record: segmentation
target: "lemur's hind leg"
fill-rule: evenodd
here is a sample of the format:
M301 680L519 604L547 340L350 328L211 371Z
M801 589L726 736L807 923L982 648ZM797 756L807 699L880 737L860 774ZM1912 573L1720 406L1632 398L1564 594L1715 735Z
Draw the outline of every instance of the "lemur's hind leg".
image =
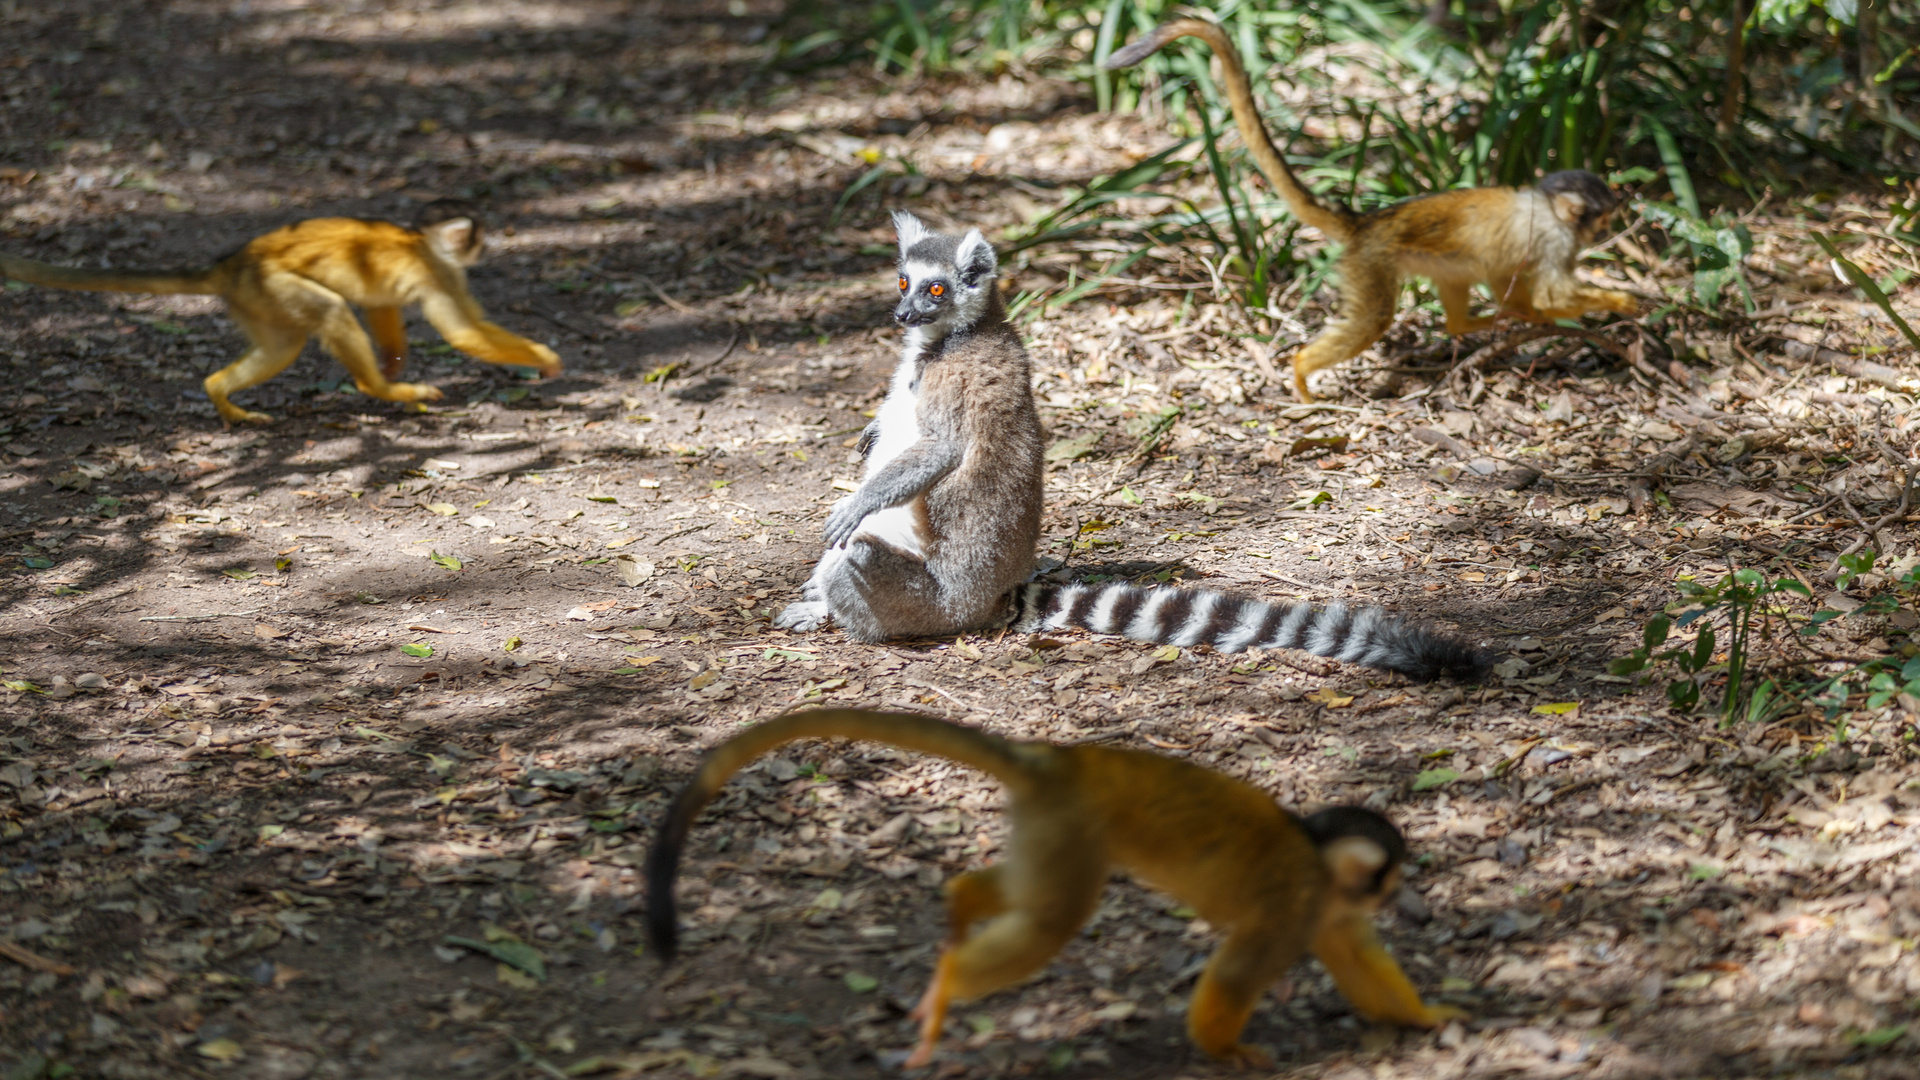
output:
M847 556L846 548L829 548L823 555L813 572L802 587L800 600L788 605L774 617L773 626L804 633L823 628L831 619L826 586L827 581L840 572Z
M942 587L923 561L864 538L855 538L844 549L844 561L823 581L828 608L850 637L867 642L951 634L965 629L945 614Z

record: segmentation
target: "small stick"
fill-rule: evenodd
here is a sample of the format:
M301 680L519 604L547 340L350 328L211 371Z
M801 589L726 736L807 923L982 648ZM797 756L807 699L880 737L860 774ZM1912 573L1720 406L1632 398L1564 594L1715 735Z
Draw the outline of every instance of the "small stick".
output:
M692 307L666 294L655 282L648 278L642 278L649 289L665 304L670 308L683 314L691 315L696 313Z
M708 523L692 527L668 534L655 541L655 547L663 544L668 540L710 528L713 523Z
M689 378L702 373L718 364L731 355L739 341L741 328L737 323L732 326L732 333L726 346L719 354L710 360L695 367L690 368L682 377Z
M602 335L596 332L585 330L568 321L528 304L513 305L512 310L536 316L589 341L600 341Z
M172 616L153 616L141 617L136 621L171 622L177 621L181 622L204 621L225 618L241 618L254 616L257 612L218 612L198 615Z
M0 941L0 955L31 969L47 973L64 976L73 974L74 968L70 965L44 957L10 941Z

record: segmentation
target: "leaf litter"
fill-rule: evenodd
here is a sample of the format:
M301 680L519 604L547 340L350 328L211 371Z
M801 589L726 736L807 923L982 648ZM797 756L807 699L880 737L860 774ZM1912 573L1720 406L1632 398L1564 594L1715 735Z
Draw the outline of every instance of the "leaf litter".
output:
M165 1078L225 1065L269 1075L886 1075L941 937L936 882L994 858L1006 838L999 792L966 771L876 746L800 745L743 773L697 827L682 888L688 959L663 969L639 944L645 836L702 747L797 702L917 710L1024 736L1154 747L1251 779L1292 807L1359 801L1386 808L1421 859L1382 932L1420 987L1475 1018L1438 1034L1380 1038L1308 963L1257 1009L1250 1036L1280 1051L1281 1074L1710 1072L1732 1061L1777 1075L1900 1076L1914 1038L1919 671L1908 674L1912 362L1897 325L1839 283L1788 208L1748 214L1755 309L1675 307L1651 345L1629 333L1448 342L1423 308L1300 407L1244 341L1276 330L1211 291L1212 274L1176 249L1098 285L1099 241L1035 248L1011 261L1018 283L1083 290L1025 320L1052 448L1044 555L1053 573L1206 584L1288 599L1384 600L1509 649L1486 687L1406 686L1320 660L1005 634L871 646L769 630L770 614L795 597L895 349L879 318L891 233L861 201L824 226L857 166L782 135L729 144L711 122L793 133L856 98L915 122L869 140L921 169L916 206L944 224L1018 225L973 123L954 120L943 89L839 72L772 105L724 96L746 45L675 20L595 25L630 72L686 47L715 64L672 102L583 53L564 82L530 76L566 50L529 31L494 47L527 71L475 77L473 103L565 137L453 140L435 94L306 12L272 24L219 13L235 52L202 59L264 72L256 100L189 152L178 134L67 145L62 164L95 185L18 185L9 247L59 261L108 249L157 264L197 257L259 229L252 191L405 217L430 162L436 191L496 182L512 225L473 279L488 309L521 332L554 333L571 371L551 384L419 355L448 404L392 411L299 368L257 391L279 424L226 432L179 390L238 340L198 302L12 291L4 347L69 370L0 411L20 494L0 619L0 992L14 1020L5 1049L57 1070ZM1195 1071L1179 1011L1210 938L1157 894L1116 884L1088 933L1032 983L967 1007L942 1048L958 1075L1177 1076ZM1662 684L1606 671L1681 594L1747 567L1803 581L1753 647L1762 676L1833 682L1723 725L1711 712L1726 677L1724 608L1679 627L1686 646L1719 627L1698 678L1704 711L1674 712ZM1063 89L1026 76L963 86L985 116L1021 110L1084 181L1165 138L1136 120L1052 110ZM138 4L114 22L29 12L22 50L51 59L80 33L101 78L132 62L132 41L210 37ZM415 120L330 151L268 96L353 108L377 88ZM1877 208L1848 195L1819 208L1858 239L1843 258L1879 282L1904 255L1871 233ZM1678 298L1697 287L1685 266L1629 239L1632 274ZM668 129L601 121L624 94L686 121ZM672 372L710 359L736 326L748 331L699 395ZM453 625L502 647L434 649L407 636ZM34 94L12 119L46 143L59 123ZM447 39L443 12L391 32ZM97 183L131 167L178 193L127 183ZM321 40L344 51L260 65ZM1913 285L1887 295L1910 323ZM1324 292L1289 318L1323 319Z

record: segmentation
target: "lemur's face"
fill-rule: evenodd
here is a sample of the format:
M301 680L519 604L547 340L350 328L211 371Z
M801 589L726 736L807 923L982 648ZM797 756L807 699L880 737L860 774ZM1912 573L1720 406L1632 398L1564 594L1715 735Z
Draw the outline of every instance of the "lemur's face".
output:
M895 212L894 219L899 236L900 258L898 269L899 300L893 315L903 327L920 328L935 337L971 324L984 312L996 278L997 260L991 248L976 229L960 237L931 233L918 219L905 212Z
M953 313L953 287L951 267L914 261L903 261L898 280L900 299L894 311L895 320L905 327L926 326L941 322Z

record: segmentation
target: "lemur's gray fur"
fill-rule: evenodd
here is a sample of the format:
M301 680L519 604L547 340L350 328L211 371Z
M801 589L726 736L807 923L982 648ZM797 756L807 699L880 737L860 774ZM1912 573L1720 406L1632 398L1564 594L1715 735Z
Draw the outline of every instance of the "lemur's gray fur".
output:
M1215 591L1168 588L1142 589L1120 582L1057 585L1037 582L1020 587L1015 604L1014 629L1031 633L1071 627L1143 641L1189 647L1205 643L1223 654L1249 649L1293 648L1347 662L1398 672L1423 681L1445 676L1470 682L1484 676L1492 657L1463 640L1370 606L1275 604Z
M1043 438L1031 391L1030 360L998 297L996 253L976 228L960 236L934 233L909 212L895 211L901 296L893 316L908 332L885 402L860 441L866 467L860 488L836 504L824 527L828 548L803 588L801 600L780 611L777 627L810 631L833 619L852 637L865 641L944 635L1001 624L1012 618L1013 589L1033 572L1043 493Z
M1008 625L1025 632L1077 628L1159 643L1208 644L1220 651L1288 647L1428 679L1443 675L1469 680L1481 676L1490 658L1470 644L1371 607L1276 605L1205 590L1140 589L1121 583L1060 585L1026 581L1033 568L1042 499L1043 443L1030 388L1029 360L998 299L996 254L976 229L958 237L932 233L912 214L896 211L902 295L893 315L908 331L887 398L858 443L867 461L862 485L832 509L825 528L828 547L797 601L780 612L775 625L805 632L836 619L850 636L866 641L943 635Z

